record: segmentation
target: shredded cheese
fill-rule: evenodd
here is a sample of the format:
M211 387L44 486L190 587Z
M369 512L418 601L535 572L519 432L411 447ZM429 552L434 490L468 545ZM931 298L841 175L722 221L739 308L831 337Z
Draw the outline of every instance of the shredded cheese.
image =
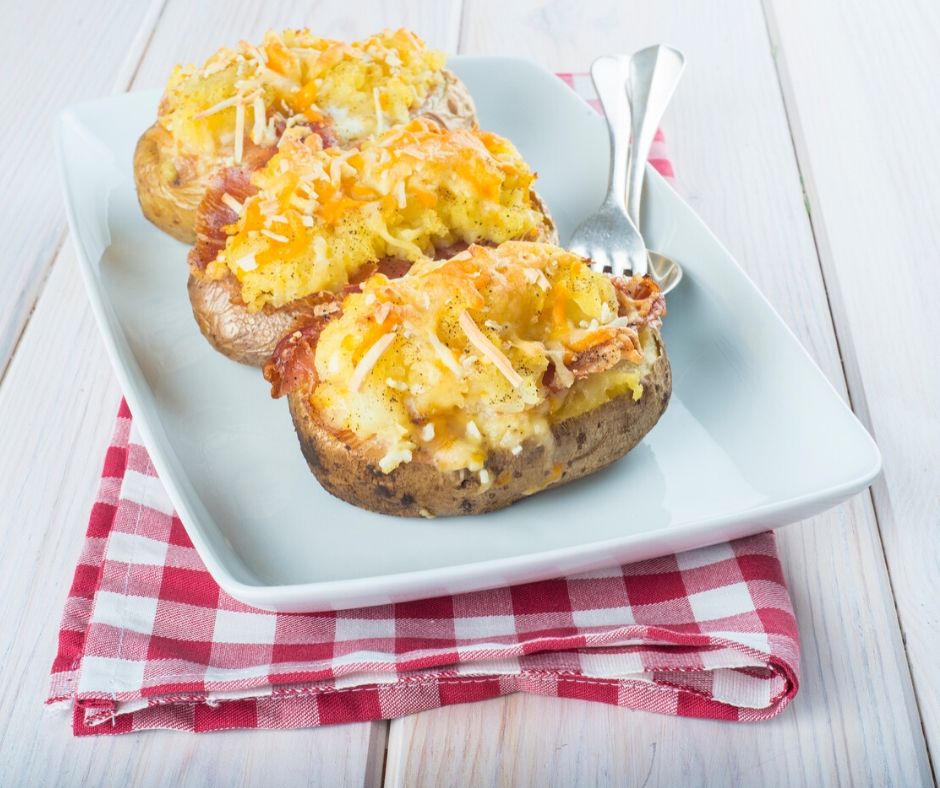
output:
M221 201L237 215L240 216L243 209L243 205L231 195L226 192L221 196Z
M282 243L288 243L289 239L288 237L281 234L276 233L266 229L261 229L261 234L277 242Z
M376 128L379 133L385 130L384 114L381 106L381 102L379 88L373 88L373 100L376 119Z
M234 149L233 158L235 163L238 164L242 163L244 140L245 110L243 102L240 101L236 106L235 126Z
M560 385L564 388L569 388L575 381L574 375L564 362L565 351L563 347L546 348L545 353L552 361L555 367L555 374Z
M457 320L471 343L482 353L491 360L496 367L504 376L514 388L519 388L523 383L521 376L516 372L508 358L482 333L467 311L463 311Z
M391 310L392 304L389 302L383 302L377 309L375 313L375 320L378 325L383 325Z
M353 392L358 392L365 379L394 340L396 336L394 332L389 332L378 339L363 356L354 370L352 375L349 380L349 389Z
M476 423L471 419L467 424L466 431L468 436L474 440L478 441L482 440L482 434L479 429Z
M256 145L260 145L264 140L267 125L266 120L266 111L263 96L259 94L253 101L253 119L252 140Z
M458 376L462 376L463 370L456 361L450 349L441 342L435 331L431 331L428 335L428 338L440 360L449 371Z
M390 451L379 460L379 466L383 473L389 473L404 462L410 462L412 459L412 451L409 449L399 449L397 448Z
M242 40L239 45L245 50L257 61L259 65L264 66L267 64L267 56L255 46L249 42Z
M192 117L196 120L201 120L238 104L242 101L241 95L236 95L220 101L207 109L197 113Z

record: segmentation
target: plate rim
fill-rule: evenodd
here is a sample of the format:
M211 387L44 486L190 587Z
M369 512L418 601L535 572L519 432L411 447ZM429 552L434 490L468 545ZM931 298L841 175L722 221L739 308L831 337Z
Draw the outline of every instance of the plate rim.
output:
M729 538L710 539L709 534L719 528L739 527L742 535L755 532L752 523L793 512L795 520L823 511L867 487L882 469L881 453L871 435L787 324L717 236L686 201L657 171L647 164L646 176L684 206L697 224L735 266L767 310L793 341L867 440L872 462L863 471L838 484L747 509L663 528L651 533L637 533L585 543L453 565L353 578L280 584L246 582L236 577L238 567L232 567L218 553L176 479L172 448L165 436L157 408L153 414L146 401L149 388L126 341L123 328L106 297L79 226L75 201L81 187L74 182L75 174L69 166L67 129L70 124L84 125L80 115L97 105L160 94L158 88L109 96L70 105L60 112L55 126L55 151L71 238L90 305L115 374L134 417L134 423L148 451L165 490L206 568L224 591L241 602L263 609L288 611L341 609L382 602L351 601L347 604L335 604L337 599L352 597L404 601L428 595L427 585L446 586L450 594L499 586L501 572L511 570L522 579L512 579L514 583L559 576L558 565L564 563L563 573L591 570L616 563L618 555L642 542L650 546L648 557L664 554L656 544L679 537L688 540L689 550ZM449 62L504 61L558 81L557 75L528 59L500 56L454 56ZM576 94L568 89L575 102L584 103Z

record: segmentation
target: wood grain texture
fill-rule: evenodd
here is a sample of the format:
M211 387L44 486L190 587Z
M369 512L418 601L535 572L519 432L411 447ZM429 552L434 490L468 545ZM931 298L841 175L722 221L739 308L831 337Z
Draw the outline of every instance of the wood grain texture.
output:
M940 754L940 684L937 680L937 655L940 650L940 613L936 602L940 560L940 361L940 314L935 301L940 288L940 178L938 75L940 71L940 5L929 0L907 0L887 7L876 3L818 2L767 2L771 34L779 48L778 61L820 253L853 400L875 436L884 457L884 474L874 486L874 500L927 738L935 765Z
M381 781L387 723L348 725L312 730L260 732L250 731L194 736L163 732L73 740L68 720L43 709L48 670L54 653L58 623L78 553L120 395L85 297L70 244L57 254L48 282L0 388L0 432L5 438L0 457L0 537L4 545L0 575L0 658L5 678L0 693L0 785L42 784L375 785ZM134 75L133 87L160 85L176 61L203 58L220 45L261 34L267 26L308 25L328 36L347 37L363 36L387 24L412 25L440 47L456 47L458 19L449 9L430 2L355 4L285 2L260 5L246 0L195 4L171 0L160 14L153 36L132 19L112 14L112 21L88 19L82 45L93 39L122 53L136 39L149 44L140 63L141 46L123 69L123 88ZM61 64L70 66L69 85L83 83L84 59L55 60L57 50L52 38L41 46L49 79ZM24 236L46 225L36 216L17 215ZM62 215L52 172L46 201ZM99 66L114 79L115 64L108 65L107 53L98 51ZM95 70L89 73L89 96L108 91L94 84ZM12 36L0 30L0 44L16 38L25 28L20 23Z
M199 60L224 43L255 37L269 26L308 25L335 37L356 37L386 25L409 25L442 49L527 56L554 70L582 70L601 51L629 51L662 39L685 50L691 62L665 124L683 193L742 262L845 397L844 362L855 407L870 421L886 457L886 476L874 493L930 738L936 741L940 701L930 670L938 623L932 597L938 552L938 421L926 398L939 388L935 351L909 339L940 336L926 287L915 288L910 312L899 310L889 326L865 320L885 299L875 280L877 260L903 266L896 282L937 275L938 230L937 153L927 142L938 118L929 75L937 74L938 9L926 0L888 7L766 1L813 218L810 227L764 23L757 4L570 2L380 2L183 2L63 6L41 3L0 6L0 103L24 123L0 131L0 160L9 196L0 220L8 252L0 266L9 285L0 297L0 370L11 354L62 234L62 213L45 129L60 104L126 86L157 87L177 60ZM780 532L781 553L800 623L804 650L802 691L792 706L774 721L748 726L661 717L579 702L523 696L430 712L391 723L386 781L389 785L540 784L928 784L930 772L871 503L864 495L824 516ZM387 724L341 726L312 731L244 732L195 736L159 732L74 741L65 720L41 708L58 623L119 395L81 287L70 247L60 253L0 389L0 483L2 556L0 622L0 784L375 784L381 780ZM812 232L819 247L844 357L836 343ZM891 385L902 370L910 374L913 391ZM909 255L894 256L894 237L904 238ZM900 65L880 71L890 57Z
M474 707L449 707L391 723L386 785L530 784L561 785L580 783L816 785L836 783L918 785L930 783L930 770L870 498L865 494L827 514L779 531L780 552L801 628L803 687L794 704L775 720L748 726L663 717L586 704L519 696ZM664 125L683 193L746 268L844 397L845 382L764 22L757 4L721 4L600 2L576 7L565 2L501 4L492 0L468 0L460 50L529 57L551 68L584 71L596 53L633 50L659 40L685 50L689 65Z
M1 378L37 297L50 264L64 236L65 222L52 143L55 118L65 105L126 88L163 0L117 4L101 1L62 4L53 0L39 0L33 3L0 3L0 105L5 119L0 150L0 170L3 174L4 207L0 214L0 236L5 240L0 266L4 286L0 292L0 374ZM113 45L89 46L90 40L99 38Z

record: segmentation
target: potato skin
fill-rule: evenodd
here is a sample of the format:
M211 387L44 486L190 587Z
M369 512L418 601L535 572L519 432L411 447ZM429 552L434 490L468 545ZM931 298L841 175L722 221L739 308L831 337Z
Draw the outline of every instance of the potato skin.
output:
M195 226L196 214L217 162L192 160L186 172L178 173L175 180L167 181L165 177L165 158L172 149L172 140L167 130L155 122L139 139L134 156L134 173L139 203L145 217L156 226L178 240L190 245L196 242ZM465 86L449 69L443 69L444 83L439 91L430 95L414 114L432 114L450 128L474 128L477 124L474 103Z
M225 280L218 281L191 274L188 283L188 289L195 319L201 331L215 349L237 362L261 368L271 355L278 341L292 329L298 318L309 314L309 308L285 308L255 313L249 312L245 306L232 300L238 293L237 287L230 289Z
M636 402L629 392L553 427L554 449L548 457L544 445L527 440L517 457L505 450L491 451L485 466L496 481L487 489L482 489L478 475L465 472L442 472L432 465L416 459L385 475L362 451L345 443L320 423L304 392L289 393L290 410L305 459L322 486L331 494L354 505L380 513L401 516L445 516L483 513L501 509L528 495L566 483L598 471L624 456L650 431L665 410L672 392L671 370L660 335L653 330L660 356L643 382L644 395Z
M166 233L186 244L196 243L196 212L208 185L208 175L184 177L177 175L176 181L168 182L164 177L164 156L170 148L170 133L156 123L141 135L134 153L134 180L137 186L137 198L146 218Z
M442 72L444 83L438 91L428 96L425 101L416 111L414 115L433 115L449 129L462 128L474 128L478 126L475 104L467 88L451 70L444 68Z
M537 192L533 189L531 193L533 203L543 216L543 225L536 230L537 235L535 241L557 245L560 243L557 228L547 206Z

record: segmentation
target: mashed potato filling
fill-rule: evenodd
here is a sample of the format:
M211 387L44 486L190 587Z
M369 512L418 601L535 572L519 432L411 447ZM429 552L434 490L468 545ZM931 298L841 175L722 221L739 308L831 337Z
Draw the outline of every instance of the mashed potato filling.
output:
M310 401L325 425L339 433L351 433L375 449L379 467L386 473L420 455L443 471L469 470L488 483L486 463L489 452L499 449L519 454L523 441L552 442L552 425L596 407L630 390L636 400L642 396L642 380L661 353L649 326L658 324L659 311L642 313L643 304L659 296L655 286L643 285L651 295L637 310L624 302L610 277L592 271L581 258L553 245L512 241L493 248L474 246L446 261L421 261L403 278L392 280L377 274L342 302L342 315L325 325L315 348L316 383Z
M282 137L279 151L264 168L252 173L252 183L259 191L237 207L241 218L225 231L230 235L216 260L207 266L206 275L217 280L232 275L240 282L242 299L250 311L280 306L321 291L339 292L364 266L390 256L415 263L440 248L458 243L497 242L534 236L546 219L534 201L531 186L535 176L509 140L480 130L448 130L428 119L416 119L349 150L321 147L319 137L293 128Z
M158 123L170 133L179 153L232 155L237 164L247 139L257 145L274 145L280 127L301 123L328 123L343 144L364 139L393 125L406 122L414 110L443 85L444 54L431 50L412 32L403 29L383 32L352 44L315 37L307 30L268 31L259 46L242 41L236 49L222 48L201 66L176 66L170 78L158 112Z

